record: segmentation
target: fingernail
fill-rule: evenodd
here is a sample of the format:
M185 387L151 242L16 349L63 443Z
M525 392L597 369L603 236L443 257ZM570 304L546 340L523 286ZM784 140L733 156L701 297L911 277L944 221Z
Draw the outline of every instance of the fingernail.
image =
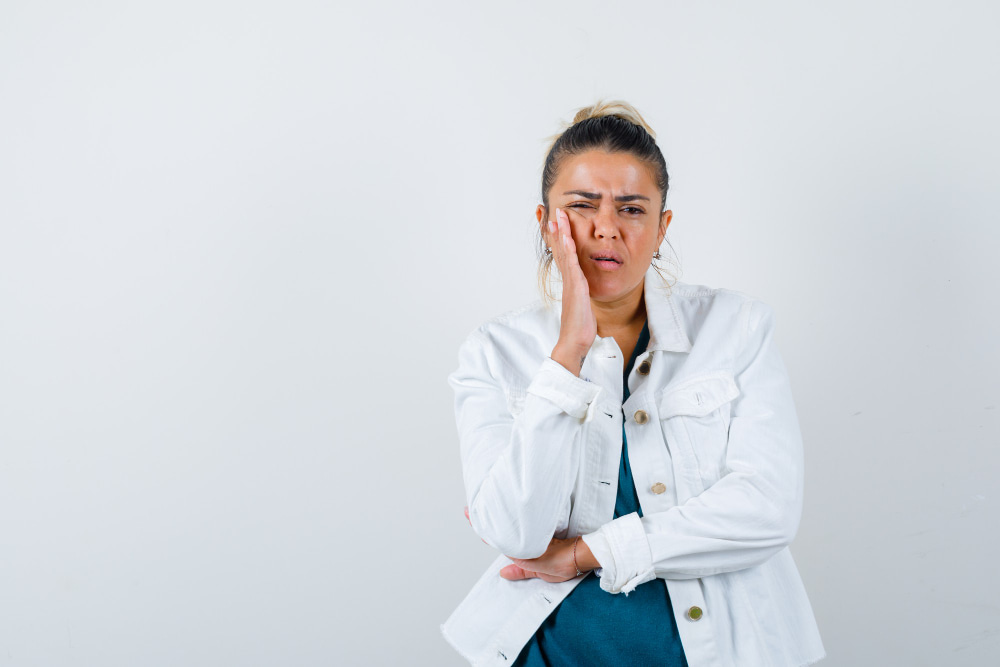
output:
M556 225L554 221L550 220L549 222L548 220L548 229L550 233L555 233L556 229Z

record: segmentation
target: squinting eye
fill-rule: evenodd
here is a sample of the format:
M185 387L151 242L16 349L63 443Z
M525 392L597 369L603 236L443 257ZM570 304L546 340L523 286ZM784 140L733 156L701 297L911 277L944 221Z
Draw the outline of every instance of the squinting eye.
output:
M585 203L579 202L575 203L573 203L566 206L572 208L590 207L590 205Z
M642 209L640 209L636 207L624 207L623 210L631 214L639 214L643 213Z

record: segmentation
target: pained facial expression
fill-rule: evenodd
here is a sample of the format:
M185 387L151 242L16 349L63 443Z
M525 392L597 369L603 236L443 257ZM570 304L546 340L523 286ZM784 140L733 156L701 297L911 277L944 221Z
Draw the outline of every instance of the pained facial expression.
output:
M565 158L549 193L549 213L540 204L536 213L547 245L552 248L554 240L544 226L548 219L555 220L555 208L562 208L568 215L580 265L589 285L591 300L610 302L629 296L642 289L645 273L662 241L672 216L671 211L660 212L660 193L650 169L629 153L612 153L595 150Z

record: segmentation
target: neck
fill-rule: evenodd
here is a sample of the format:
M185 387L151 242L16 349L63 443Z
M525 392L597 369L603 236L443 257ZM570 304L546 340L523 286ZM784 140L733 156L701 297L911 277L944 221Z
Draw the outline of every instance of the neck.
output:
M641 282L633 291L614 301L604 301L600 302L592 300L592 308L597 322L598 336L605 337L621 330L639 326L646 317L646 311L644 303L644 286Z

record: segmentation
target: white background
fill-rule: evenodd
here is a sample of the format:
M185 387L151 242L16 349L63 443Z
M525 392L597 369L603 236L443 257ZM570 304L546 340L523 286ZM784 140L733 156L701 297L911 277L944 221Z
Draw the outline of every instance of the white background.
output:
M997 560L998 305L999 11L989 2L683 3L359 3L349 8L330 2L6 2L0 5L0 665L461 665L437 629L495 555L468 528L448 375L461 340L481 321L535 298L534 215L545 139L578 108L604 96L633 102L657 131L672 175L670 238L687 282L739 289L772 304L806 442L806 506L793 551L814 607L832 667L876 665L988 665L1000 660L1000 580L993 568Z

